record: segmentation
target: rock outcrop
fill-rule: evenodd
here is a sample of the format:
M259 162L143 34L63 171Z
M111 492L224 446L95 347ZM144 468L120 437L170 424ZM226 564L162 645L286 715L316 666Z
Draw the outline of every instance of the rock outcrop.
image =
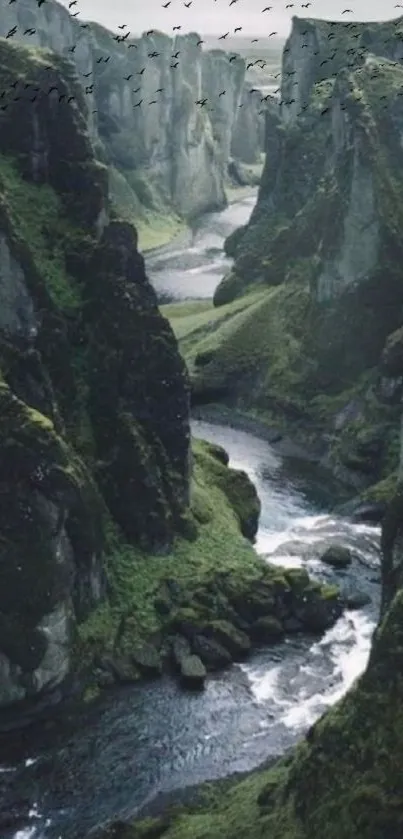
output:
M145 276L143 259L137 251L135 229L125 222L109 220L107 169L96 161L87 131L84 99L71 64L54 53L36 52L0 40L0 87L8 92L16 81L21 96L0 114L0 556L2 583L0 601L0 707L48 696L71 675L77 626L108 591L104 557L113 520L126 541L152 553L167 553L181 527L189 499L190 462L187 376L171 328L159 312L154 293ZM56 95L32 95L46 86L57 88ZM67 105L59 96L72 99Z
M403 57L403 18L383 23L362 23L349 21L345 23L294 17L291 32L286 42L283 54L283 66L281 94L283 103L282 114L287 123L296 119L302 107L307 106L314 86L324 80L334 78L341 69L354 70L362 66L369 54L387 58L391 61L400 61Z
M9 5L7 0L0 1L3 32L17 28L13 39L53 50L74 62L87 101L89 127L100 158L110 166L110 191L117 205L125 204L172 208L188 219L208 210L219 209L226 204L225 184L232 140L242 159L259 161L264 117L250 97L244 103L245 119L238 120L238 109L244 94L245 62L239 57L231 63L228 54L219 50L202 52L199 35L193 34L171 38L159 32L120 42L109 31L94 23L82 24L57 2L50 0L40 7L28 0ZM206 97L210 100L203 107L196 102ZM227 93L219 98L222 89Z

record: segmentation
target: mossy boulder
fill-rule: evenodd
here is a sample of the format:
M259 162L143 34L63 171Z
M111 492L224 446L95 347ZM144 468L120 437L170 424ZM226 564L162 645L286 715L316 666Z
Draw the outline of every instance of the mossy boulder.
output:
M322 632L330 628L341 615L343 611L343 601L338 587L331 585L322 585L318 583L311 583L294 607L294 616L301 621L303 628L315 632Z
M213 443L209 441L202 441L206 452L219 461L225 466L228 466L229 462L229 456L225 448L217 444Z
M114 655L112 656L102 656L99 662L100 666L100 673L95 672L97 683L102 687L108 686L112 683L109 677L112 677L112 681L124 684L130 684L135 683L141 680L141 675L140 671L129 656L121 655Z
M213 296L213 303L215 307L220 307L229 303L245 291L246 284L241 275L234 270L232 270L227 273L217 287Z
M191 654L191 647L190 643L187 638L182 635L177 635L172 638L171 643L171 650L173 662L176 668L180 669L182 660L190 656Z
M221 620L216 620L206 625L203 634L207 637L213 639L226 648L234 661L243 659L247 657L251 650L251 643L248 635L235 627L229 621Z
M276 642L280 640L284 637L285 631L283 626L280 621L275 618L266 616L268 617L260 617L251 625L250 630L251 637L258 643L263 643L263 644Z
M148 677L155 677L161 675L162 667L161 656L155 646L147 642L138 642L131 650L131 657L135 666L139 669L142 674Z
M344 546L335 543L329 546L320 556L321 561L330 566L337 569L343 569L352 564L352 553L350 549Z
M200 658L196 655L188 655L182 657L180 665L180 678L183 685L187 687L194 687L199 689L203 687L207 674L206 669Z
M104 577L102 567L102 503L89 473L74 452L56 433L51 421L16 398L5 383L0 383L0 492L1 501L0 524L1 584L0 609L0 648L9 663L9 675L3 682L0 698L2 704L34 695L35 691L62 682L70 670L70 653L74 635L74 622L89 613L104 592ZM52 634L53 624L58 624L58 633Z
M203 634L195 634L192 640L192 649L194 654L199 657L208 670L219 670L232 664L233 660L231 655L227 648L215 640L207 637Z
M208 467L215 482L224 493L238 517L241 531L245 537L252 540L257 532L261 508L261 503L255 487L246 472L229 468L226 463L226 454L222 448L203 442L201 451L209 456Z

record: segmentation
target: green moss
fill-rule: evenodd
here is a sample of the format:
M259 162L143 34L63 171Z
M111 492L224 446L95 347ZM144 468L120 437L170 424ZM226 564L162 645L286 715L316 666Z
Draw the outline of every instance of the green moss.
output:
M168 202L163 197L157 187L153 184L151 174L136 170L120 170L112 166L109 170L109 191L113 208L119 217L135 225L137 230L140 250L144 252L166 245L187 230L186 223L172 209Z
M66 252L83 245L83 232L74 226L64 213L60 198L50 186L30 183L22 178L15 162L11 159L0 155L0 195L5 201L12 221L19 234L29 246L35 265L47 288L53 301L59 309L66 312L77 311L82 304L82 289L78 281L68 271L66 265Z
M101 604L79 628L80 640L77 651L77 657L88 662L96 651L103 649L105 645L112 647L122 615L129 615L127 635L131 640L147 637L161 627L161 617L155 609L155 602L161 585L168 579L175 579L190 603L196 588L208 585L217 574L230 574L234 585L245 586L251 578L259 579L265 566L248 542L240 536L239 515L233 508L220 484L221 475L214 467L222 465L207 453L202 442L194 440L194 453L195 457L191 509L198 522L198 540L191 543L184 538L178 537L170 554L162 557L151 556L125 543L119 531L110 520L107 525L107 549L106 568L110 593L109 602Z
M226 464L217 458L217 453L211 449L211 445L198 441L194 447L195 464L200 463L210 476L213 483L223 491L231 506L238 518L241 531L245 536L254 536L257 530L261 506L256 490L246 473L228 468Z
M398 477L397 470L385 478L372 486L361 495L364 501L386 502L390 502L395 495L398 484Z
M179 342L179 346L189 368L194 393L199 397L210 392L222 392L224 399L226 394L241 391L242 398L237 405L242 408L252 408L263 413L268 411L275 400L285 406L300 405L305 394L304 359L301 355L301 346L305 334L306 314L309 307L309 288L300 284L290 284L264 292L255 292L214 311L207 309L181 317L180 310L169 306L168 314Z
M48 418L16 399L6 385L0 384L0 462L2 478L0 482L1 508L0 522L1 584L0 612L2 617L1 635L2 647L16 661L29 670L37 666L44 652L43 645L37 647L34 637L30 638L36 625L59 604L68 589L64 574L64 565L56 560L54 536L58 533L60 510L64 510L65 526L78 562L86 562L89 555L94 557L101 547L101 537L97 523L101 507L97 492L85 467L66 443L56 434L53 424ZM88 603L76 603L78 611L88 612ZM40 648L42 655L36 656Z

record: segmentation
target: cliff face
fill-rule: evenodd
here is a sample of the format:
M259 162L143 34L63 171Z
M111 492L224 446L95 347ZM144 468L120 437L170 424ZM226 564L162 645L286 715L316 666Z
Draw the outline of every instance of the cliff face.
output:
M2 582L0 600L0 707L48 695L70 674L77 623L85 618L104 594L106 583L104 557L113 520L127 542L156 553L167 553L182 523L189 496L189 442L187 377L169 323L161 316L136 245L136 233L129 224L108 220L107 169L95 160L86 126L85 103L71 64L53 53L34 52L1 40L0 45L0 86L14 101L0 113L0 561ZM57 87L56 95L47 95L48 87Z
M155 189L161 202L173 207L187 218L226 205L224 185L231 143L244 87L245 67L242 58L230 63L228 54L220 51L203 53L197 43L200 37L195 34L170 38L159 32L119 44L109 32L96 24L82 25L72 18L66 9L52 0L39 8L28 0L21 0L15 6L1 0L0 7L4 32L17 25L15 40L52 49L73 61L84 89L89 110L88 123L100 157L119 170L125 181L125 187L114 177L110 187L117 202L123 189L126 194L134 193L133 202L151 203ZM249 121L261 123L262 118L250 103ZM260 156L259 131L255 129L254 160ZM204 108L195 103L206 96L210 101ZM238 125L235 134L243 136L243 127ZM226 90L226 95L218 97L220 90ZM34 34L23 34L32 27ZM253 152L249 141L249 156Z
M392 61L400 61L403 57L403 19L373 24L348 22L344 24L294 17L291 32L285 46L283 54L281 95L283 103L282 114L286 123L295 120L301 108L309 102L311 91L315 84L335 76L343 68L353 70L363 65L368 54L385 57Z
M280 121L271 138L271 153L267 158L257 204L247 229L234 237L235 268L232 274L217 291L216 303L230 300L237 288L241 291L251 281L272 286L287 283L290 293L293 287L306 290L314 306L311 311L313 333L306 346L307 353L318 355L317 364L323 369L332 365L340 378L357 376L364 368L377 362L388 334L399 326L401 298L400 266L401 244L399 232L402 211L399 200L401 156L400 135L403 118L402 98L397 95L403 83L403 67L373 58L355 72L340 71L336 79L314 86L308 108L293 126ZM347 366L343 372L343 355Z
M217 288L214 300L216 307L225 307L217 317L213 332L194 323L194 343L187 336L186 357L190 366L194 402L204 402L216 396L285 424L299 423L304 439L321 441L321 451L334 470L360 490L391 474L395 470L398 422L400 383L386 380L379 364L387 337L400 328L403 300L401 274L402 181L403 71L402 63L367 53L361 66L335 68L335 75L321 81L304 83L308 57L294 78L296 87L306 88L308 99L292 120L287 109L268 114L266 161L257 202L248 225L230 235L225 246L235 265ZM341 60L358 43L352 31L342 25L330 27L339 43L345 39ZM383 41L383 24L360 32L380 51ZM322 22L307 22L308 30L319 43L322 34ZM299 39L302 22L296 21L290 44ZM399 22L393 27L395 51L399 49ZM223 321L233 317L233 328ZM256 294L244 296L246 289Z
M251 164L256 163L257 151L264 150L266 146L265 129L266 127L267 103L263 109L262 93L245 82L242 93L240 105L235 122L232 134L231 149L231 153L233 157L243 162Z

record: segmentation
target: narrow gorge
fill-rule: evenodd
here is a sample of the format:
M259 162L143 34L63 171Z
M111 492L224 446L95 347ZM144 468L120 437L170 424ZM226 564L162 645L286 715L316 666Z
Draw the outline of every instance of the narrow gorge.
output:
M6 839L240 839L400 839L403 830L402 609L402 448L403 324L402 245L403 19L375 25L295 19L283 52L281 102L251 94L244 59L219 50L202 50L196 33L171 38L156 31L123 42L96 23L79 23L59 3L0 2L4 32L18 25L13 37L0 38L0 639L0 830ZM258 195L228 208L230 186L255 182L265 155ZM140 97L154 106L137 107L136 80L148 66ZM298 708L312 713L313 724L295 725ZM189 784L214 779L204 787L186 790ZM246 222L233 230L236 210ZM187 228L191 244L176 237Z

